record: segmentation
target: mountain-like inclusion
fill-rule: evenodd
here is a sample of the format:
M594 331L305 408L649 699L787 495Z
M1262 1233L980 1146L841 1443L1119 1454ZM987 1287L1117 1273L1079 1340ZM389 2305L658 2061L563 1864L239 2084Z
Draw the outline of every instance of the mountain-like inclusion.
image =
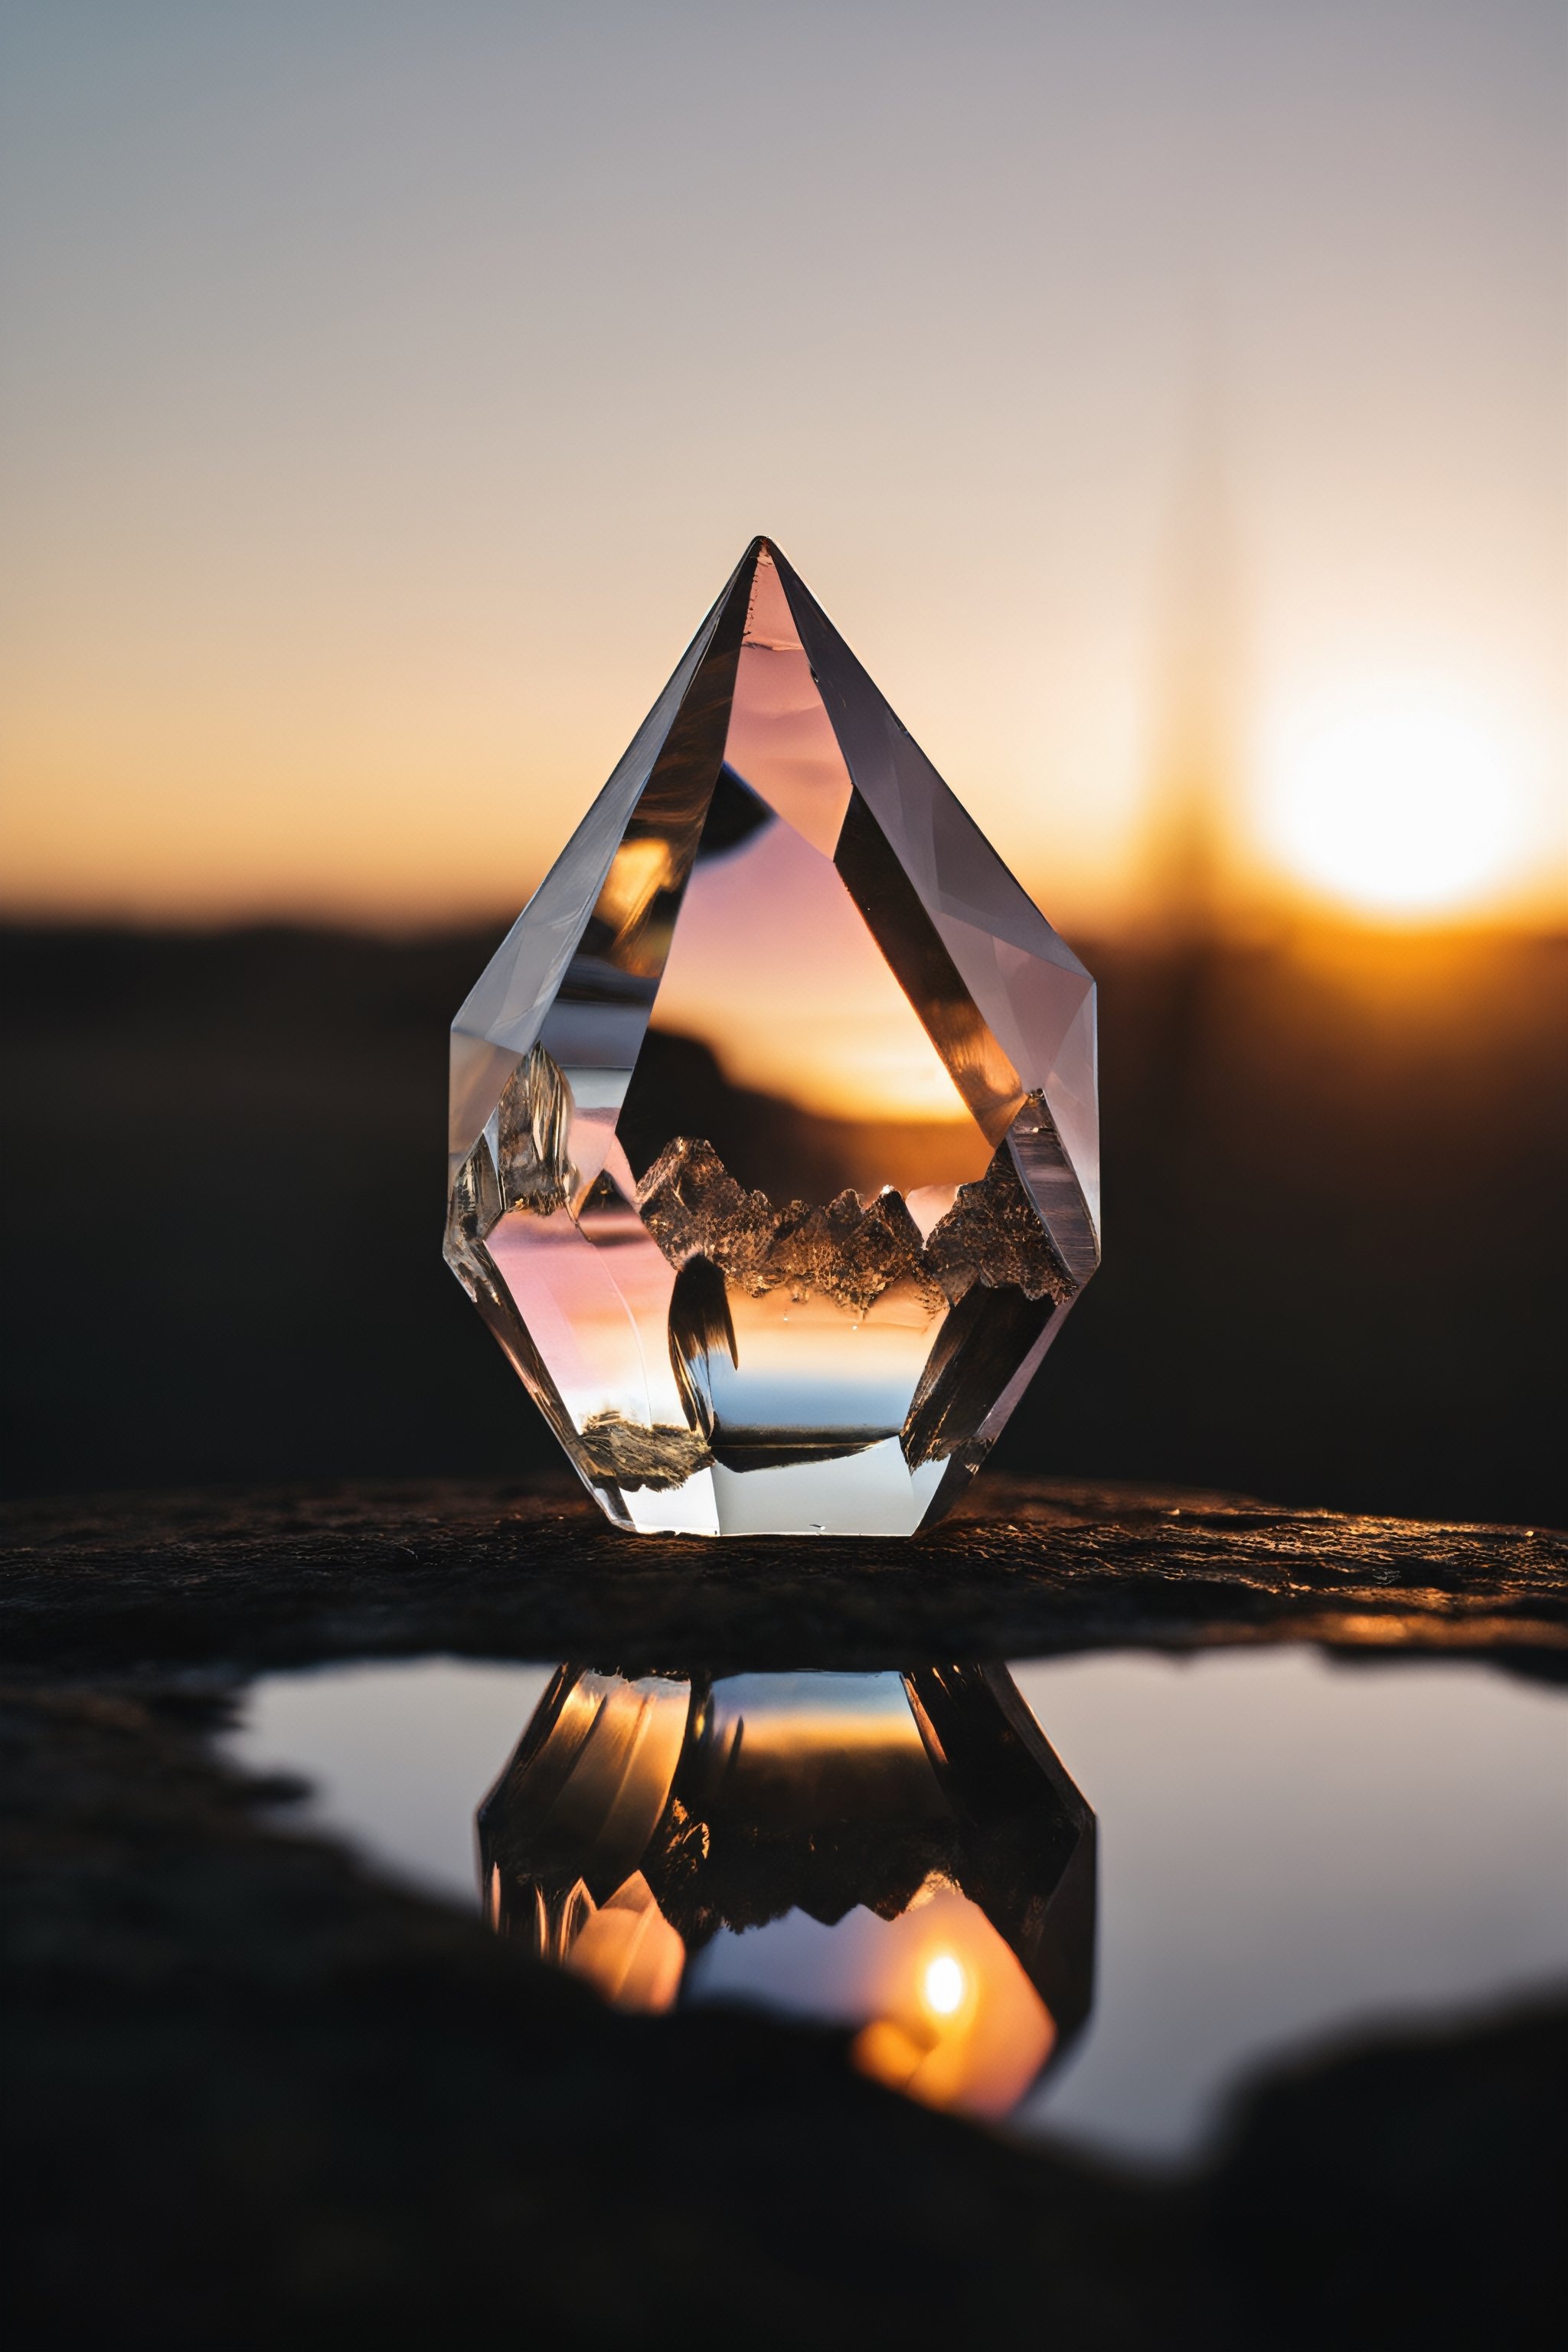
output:
M644 1532L909 1534L940 1516L984 1458L1100 1257L1095 987L931 766L777 549L759 539L749 549L613 776L461 1008L453 1025L447 1256L593 1494L617 1525Z

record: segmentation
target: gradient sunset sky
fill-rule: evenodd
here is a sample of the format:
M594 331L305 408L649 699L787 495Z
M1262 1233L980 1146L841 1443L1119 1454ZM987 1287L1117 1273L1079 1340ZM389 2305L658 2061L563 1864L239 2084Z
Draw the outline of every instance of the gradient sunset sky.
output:
M205 919L276 912L401 922L514 909L604 779L752 533L774 534L929 752L1056 920L1089 929L1135 910L1185 730L1209 743L1236 887L1279 888L1292 853L1268 813L1280 775L1349 709L1396 707L1460 750L1507 809L1500 848L1458 910L1547 917L1563 903L1565 707L1564 15L1558 0L1078 0L500 5L479 0L35 0L0 7L4 905L12 911Z

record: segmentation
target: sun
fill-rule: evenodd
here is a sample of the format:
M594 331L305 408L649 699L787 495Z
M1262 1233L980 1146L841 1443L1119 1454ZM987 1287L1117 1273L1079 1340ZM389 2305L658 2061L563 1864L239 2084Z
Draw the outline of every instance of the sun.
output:
M963 2005L968 1987L966 1974L960 1961L952 1954L941 1951L928 1960L922 1975L921 1992L925 2004L931 2012L940 2017L952 2016Z
M1410 919L1479 900L1514 867L1521 848L1521 819L1516 767L1501 729L1432 688L1388 691L1300 724L1279 747L1266 780L1265 819L1269 849L1310 889L1365 911Z

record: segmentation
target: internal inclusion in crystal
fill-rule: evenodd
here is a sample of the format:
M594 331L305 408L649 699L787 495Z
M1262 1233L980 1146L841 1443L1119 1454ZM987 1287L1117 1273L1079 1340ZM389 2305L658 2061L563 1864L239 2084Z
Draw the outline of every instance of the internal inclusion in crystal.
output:
M447 1256L588 1486L617 1525L645 1531L910 1534L942 1513L983 1461L1100 1257L1094 984L972 824L777 550L759 540L749 550L626 756L453 1024Z
M617 2007L652 2013L691 2003L750 1999L849 2029L851 2058L864 2072L931 2105L990 2117L1006 2113L1071 2044L1089 2012L1095 1931L1095 1822L1003 1668L937 1664L905 1673L626 1674L574 1665L562 1667L478 1817L481 1887L489 1923L536 1957L581 1977Z

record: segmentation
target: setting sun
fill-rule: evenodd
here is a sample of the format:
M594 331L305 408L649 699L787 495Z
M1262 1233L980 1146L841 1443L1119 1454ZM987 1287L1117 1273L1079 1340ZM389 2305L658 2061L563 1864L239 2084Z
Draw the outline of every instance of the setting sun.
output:
M1475 902L1509 877L1521 855L1524 832L1516 761L1503 735L1480 716L1428 692L1409 691L1369 698L1300 729L1272 761L1266 798L1266 825L1271 851L1301 885L1365 910L1408 918Z
M939 1953L926 1964L922 1983L922 1993L926 2006L938 2016L952 2016L961 2008L965 1996L968 1983L961 1963L951 1954Z

